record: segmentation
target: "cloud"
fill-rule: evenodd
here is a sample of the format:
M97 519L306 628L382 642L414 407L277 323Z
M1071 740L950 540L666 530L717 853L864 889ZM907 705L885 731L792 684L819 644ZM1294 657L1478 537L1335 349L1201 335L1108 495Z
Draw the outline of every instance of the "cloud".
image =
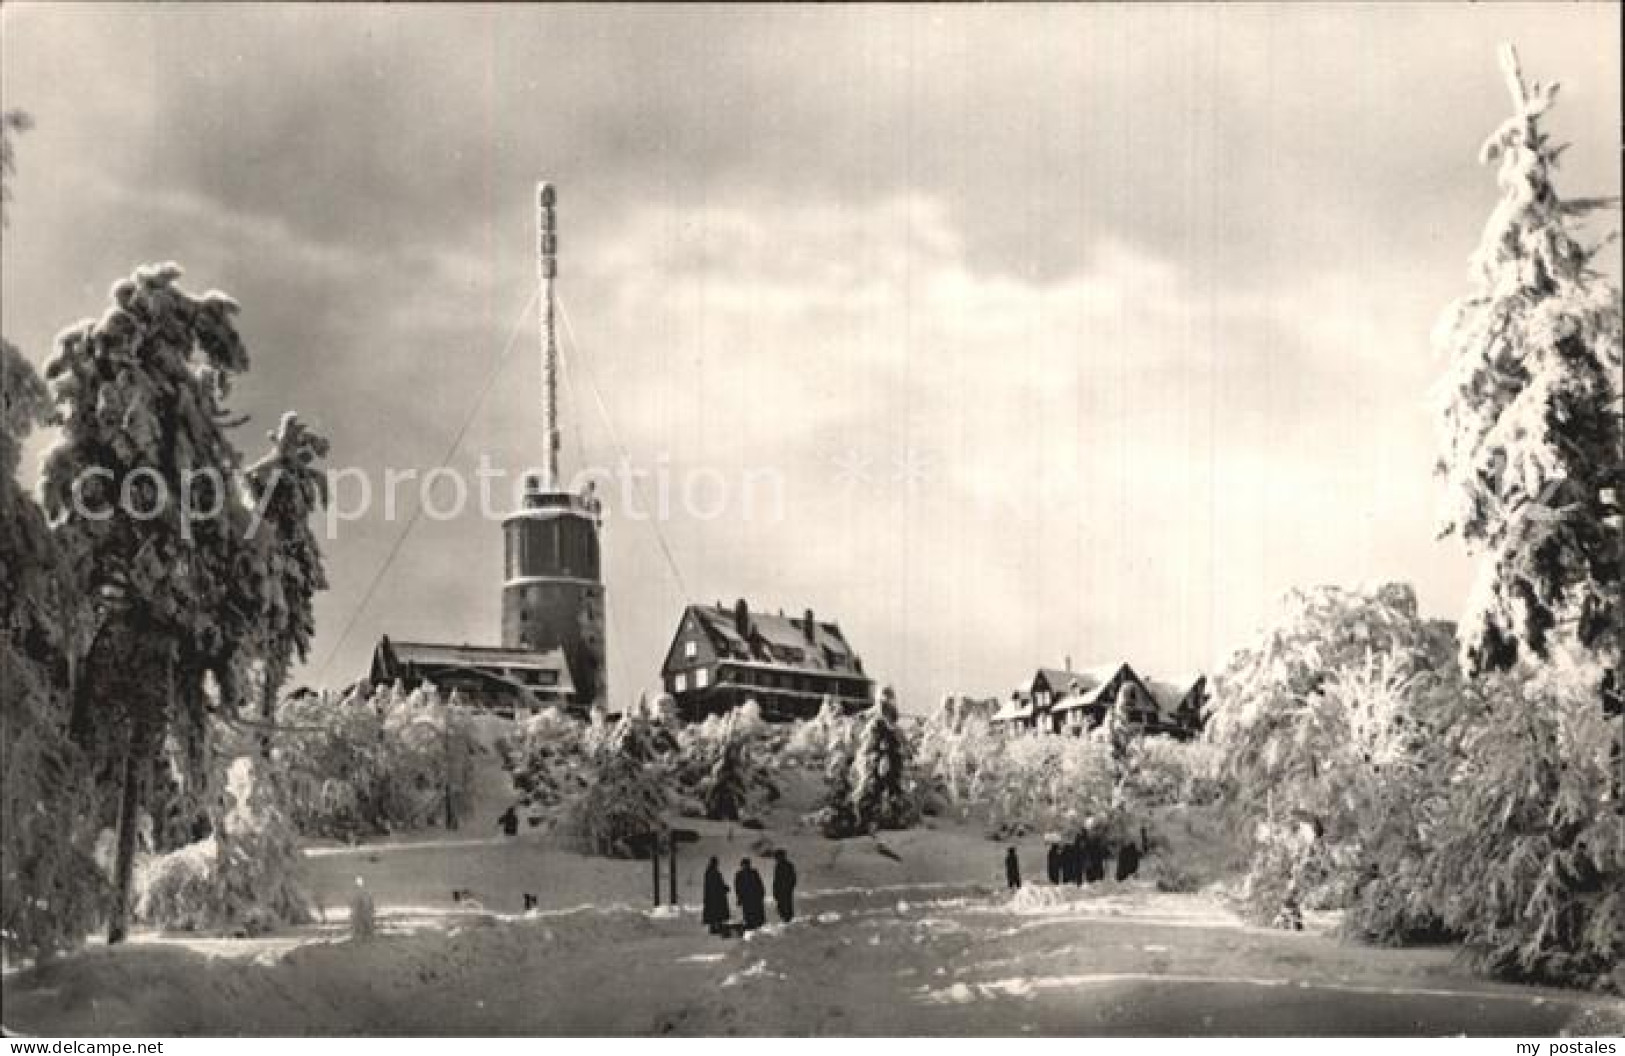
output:
M1509 5L1317 7L740 8L7 5L1 70L7 103L31 110L38 125L22 142L3 271L6 335L39 360L63 323L101 310L109 283L146 259L179 259L193 282L237 295L255 366L235 398L264 424L291 406L332 436L336 457L367 469L432 466L471 413L461 463L526 464L538 449L530 188L544 176L561 186L562 292L573 324L566 446L571 461L612 462L624 445L644 464L784 474L786 520L611 524L608 534L614 684L647 685L681 603L736 595L840 617L871 663L917 704L950 687L997 691L1037 661L1125 654L1153 670L1208 663L1292 583L1390 576L1417 579L1425 605L1453 612L1466 583L1457 556L1430 543L1432 434L1421 396L1436 369L1424 340L1436 311L1465 288L1464 261L1497 192L1473 153L1505 108L1493 46L1515 38L1531 70L1566 81L1554 127L1577 144L1565 159L1564 191L1618 193L1619 63L1606 7ZM496 636L499 539L492 525L421 524L328 678L357 673L379 631L476 641ZM396 525L364 521L331 548L333 591L319 603L323 656L393 541ZM870 459L873 485L845 487L833 461L851 451ZM895 479L900 464L928 467L912 488Z
M582 265L595 290L593 370L614 380L611 398L634 450L659 451L677 467L770 465L789 481L786 522L703 526L711 552L693 526L671 526L690 579L766 601L852 612L877 668L932 694L958 684L992 690L1034 656L1120 651L1153 668L1208 663L1260 616L1271 596L1304 576L1408 574L1386 538L1379 554L1369 524L1415 524L1406 557L1432 545L1412 506L1427 486L1427 419L1416 384L1428 371L1423 333L1384 283L1316 273L1267 297L1210 286L1186 267L1117 238L1102 238L1078 272L1049 281L976 271L965 236L942 201L913 196L859 206L800 200L676 211L650 205L629 213ZM918 483L899 476L905 461L920 456L926 471ZM853 487L841 458L861 457L863 484ZM975 618L944 624L940 614L964 609Z

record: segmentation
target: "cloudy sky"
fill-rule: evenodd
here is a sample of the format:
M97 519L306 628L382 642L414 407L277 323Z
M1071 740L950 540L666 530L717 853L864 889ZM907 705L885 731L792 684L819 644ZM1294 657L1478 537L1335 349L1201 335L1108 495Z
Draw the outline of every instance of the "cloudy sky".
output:
M1509 108L1493 49L1515 40L1531 76L1564 81L1552 127L1572 141L1560 187L1573 195L1619 193L1618 7L1610 5L666 9L49 7L30 3L3 9L3 105L30 111L4 244L4 333L40 362L59 328L102 309L110 282L145 260L179 260L191 285L234 294L255 362L236 399L254 418L239 442L254 451L282 408L297 409L381 492L384 469L433 469L469 414L479 410L452 464L524 467L539 451L530 198L538 178L561 188L562 298L572 324L566 467L613 466L620 453L670 482L671 518L634 521L613 493L605 543L616 695L651 684L684 600L733 600L838 618L871 668L918 708L945 691L1004 692L1039 662L1127 660L1155 674L1210 667L1253 631L1282 591L1296 584L1408 579L1434 615L1456 614L1468 568L1455 542L1434 543L1429 329L1442 306L1466 290L1465 262L1496 195L1475 150ZM338 528L309 681L357 677L378 634L495 644L501 573L499 529L478 515L417 523L367 606L360 602L418 500L406 485L391 523L381 506Z

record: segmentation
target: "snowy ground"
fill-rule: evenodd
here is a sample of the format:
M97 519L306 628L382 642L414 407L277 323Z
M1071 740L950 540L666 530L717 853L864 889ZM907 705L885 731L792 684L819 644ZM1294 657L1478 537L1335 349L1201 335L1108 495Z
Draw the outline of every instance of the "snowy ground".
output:
M1156 894L1140 883L1065 890L1030 886L1013 900L1002 889L1002 850L972 826L946 823L872 840L826 841L793 821L817 791L812 778L794 777L767 830L683 820L701 835L679 861L683 910L652 909L649 863L589 859L551 849L533 832L508 840L494 830L508 791L495 770L482 775L476 815L459 832L418 834L359 848L312 846L307 864L327 921L307 929L255 940L143 935L120 949L99 948L3 980L6 1028L42 1035L300 1034L495 1035L785 1034L796 1035L1388 1034L1589 1035L1625 1031L1625 1003L1578 994L1490 984L1468 975L1449 948L1383 951L1342 943L1322 932L1287 933L1244 927L1215 896ZM787 847L802 875L801 919L742 940L714 939L699 924L693 907L705 859L716 854L730 873L740 857ZM345 940L343 906L357 874L364 877L380 909L382 935L362 945ZM1041 874L1043 846L1033 841L1021 847L1026 875ZM452 890L472 889L480 906L455 905ZM519 913L526 892L541 899L541 912Z
M7 1027L37 1034L713 1035L1432 1034L1533 1035L1614 1033L1625 1027L1622 1003L1571 993L1493 985L1465 976L1448 950L1398 951L1357 948L1312 933L1292 934L1241 927L1214 899L1123 889L1111 892L1030 892L1016 899L941 888L809 894L802 919L737 941L704 934L693 914L624 907L547 912L511 919L488 915L390 917L385 934L372 941L235 942L236 957L151 941L83 956L5 981Z

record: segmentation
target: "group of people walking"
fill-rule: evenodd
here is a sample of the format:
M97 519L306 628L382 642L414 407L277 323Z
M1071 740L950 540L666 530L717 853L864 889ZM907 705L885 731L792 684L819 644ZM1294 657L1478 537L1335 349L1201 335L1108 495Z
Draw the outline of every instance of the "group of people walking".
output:
M742 860L735 874L732 890L738 903L743 931L756 930L766 924L765 892L762 879L748 857ZM717 857L711 857L705 871L703 881L703 906L702 919L712 934L727 935L733 931L729 898L730 888L724 881ZM783 849L774 851L772 891L779 919L788 924L794 917L794 893L797 881L796 870Z
M1093 883L1105 880L1107 861L1116 856L1115 879L1120 882L1131 878L1138 870L1143 851L1141 845L1129 839L1114 849L1104 834L1092 825L1087 825L1076 837L1069 841L1049 843L1046 856L1046 876L1051 885ZM1016 849L1011 846L1004 857L1007 887L1014 890L1022 886L1019 862Z

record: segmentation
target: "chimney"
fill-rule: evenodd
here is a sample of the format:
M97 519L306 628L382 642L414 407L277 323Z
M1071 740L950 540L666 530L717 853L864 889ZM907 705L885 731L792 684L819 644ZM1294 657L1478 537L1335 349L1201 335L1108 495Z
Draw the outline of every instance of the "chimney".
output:
M805 636L809 642L816 642L816 627L813 609L805 609L803 628Z
M734 620L737 633L743 638L750 638L750 616L748 606L744 598L736 599L734 610Z
M1065 657L1065 672L1072 673L1072 658L1069 653Z

